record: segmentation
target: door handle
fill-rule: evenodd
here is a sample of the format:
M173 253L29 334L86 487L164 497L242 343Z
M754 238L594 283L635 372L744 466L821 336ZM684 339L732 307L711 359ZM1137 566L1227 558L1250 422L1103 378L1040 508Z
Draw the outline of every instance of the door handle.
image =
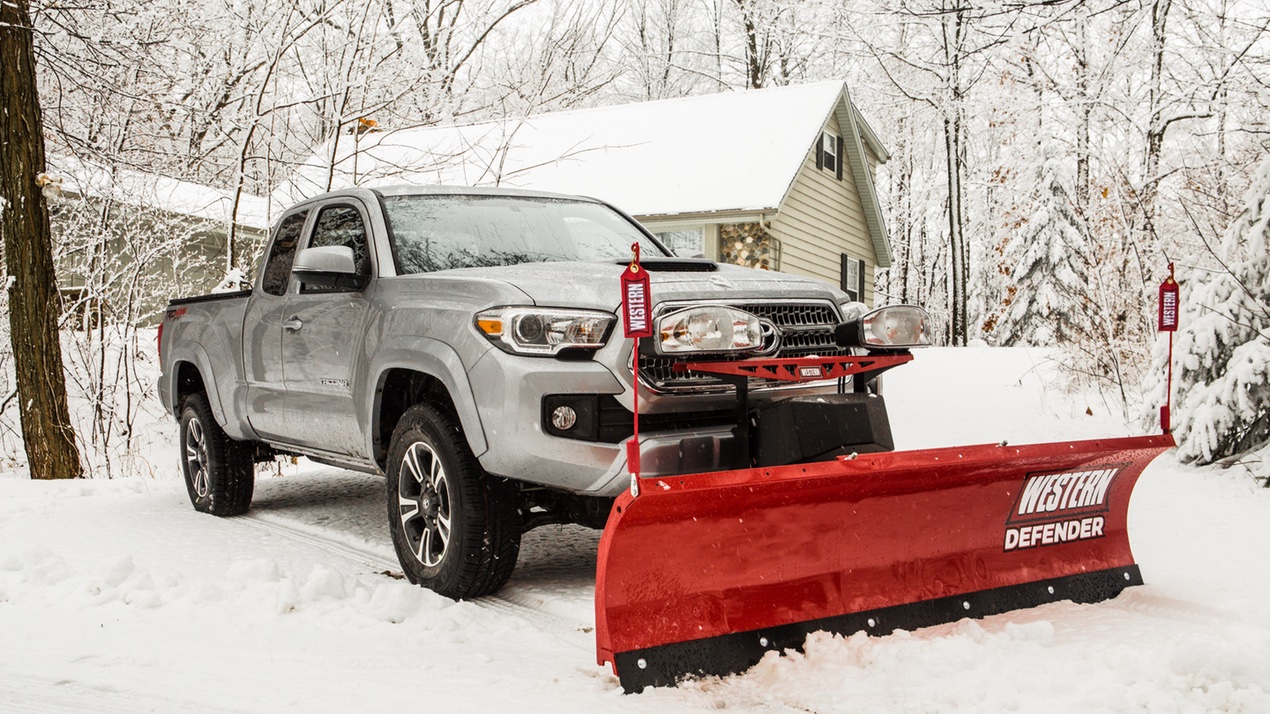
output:
M298 332L303 326L303 321L297 316L293 316L282 323L283 329L289 332Z

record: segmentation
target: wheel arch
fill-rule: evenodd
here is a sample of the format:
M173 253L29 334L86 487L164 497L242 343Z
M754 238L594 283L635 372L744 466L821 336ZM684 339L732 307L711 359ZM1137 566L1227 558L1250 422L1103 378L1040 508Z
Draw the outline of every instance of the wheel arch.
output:
M470 449L475 456L483 454L488 448L483 428L467 376L458 355L449 347L434 340L422 339L409 347L405 346L379 352L369 397L368 452L380 468L384 468L393 430L403 413L415 404L425 401L439 405L458 417Z
M173 364L173 402L170 406L173 412L179 412L187 396L196 393L207 393L207 389L198 367L192 361L182 360Z
M200 348L178 356L172 362L171 403L168 409L179 419L182 405L186 397L194 393L204 393L213 416L222 427L227 424L227 416L221 401L219 391L216 387L214 373L210 368L210 362Z

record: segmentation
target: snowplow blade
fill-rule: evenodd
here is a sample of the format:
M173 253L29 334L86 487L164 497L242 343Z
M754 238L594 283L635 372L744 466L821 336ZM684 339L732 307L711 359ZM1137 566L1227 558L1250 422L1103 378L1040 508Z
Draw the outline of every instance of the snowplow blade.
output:
M1087 603L1107 599L1142 581L1130 549L1126 526L1127 507L1136 479L1154 458L1175 444L1170 435L1018 446L988 445L862 455L830 462L640 479L640 495L623 494L614 505L599 546L596 591L597 657L612 665L626 692L673 683L688 675L720 675L748 670L769 650L799 649L810 632L885 634L1064 600Z

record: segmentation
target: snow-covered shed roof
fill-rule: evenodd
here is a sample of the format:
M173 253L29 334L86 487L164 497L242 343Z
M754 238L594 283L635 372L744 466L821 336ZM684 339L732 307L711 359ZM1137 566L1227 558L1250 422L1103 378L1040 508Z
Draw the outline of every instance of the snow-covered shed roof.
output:
M848 120L859 138L847 137L846 148L866 209L879 257L890 257L860 141L864 141L883 162L889 155L851 103L843 81L827 82L541 114L521 119L343 135L307 159L271 197L281 207L332 189L405 183L477 186L494 185L586 195L605 200L634 215L645 217L744 211L768 211L778 209L828 118L836 113L845 132Z
M49 155L49 174L55 179L62 179L62 190L82 196L97 198L107 198L129 205L140 206L173 214L190 216L228 225L233 211L234 196L232 191L215 188L187 181L126 169L111 170L101 165L68 156ZM244 192L240 197L236 224L264 232L269 226L269 215L267 199Z

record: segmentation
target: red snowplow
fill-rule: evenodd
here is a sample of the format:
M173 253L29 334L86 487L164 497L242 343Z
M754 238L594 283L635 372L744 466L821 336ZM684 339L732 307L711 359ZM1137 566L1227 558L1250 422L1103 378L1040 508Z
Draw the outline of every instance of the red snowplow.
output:
M626 692L675 683L686 676L720 675L745 671L771 650L799 649L810 632L885 634L1064 600L1086 603L1108 599L1142 580L1129 547L1125 517L1133 486L1147 464L1175 443L1170 435L1016 446L997 444L900 452L889 451L889 426L859 412L881 398L867 393L841 394L841 404L812 408L802 403L783 407L767 417L747 408L746 385L751 377L796 382L853 376L858 391L880 373L913 358L902 350L864 356L691 363L683 367L729 379L737 388L736 466L733 470L638 479L614 505L599 546L595 602L598 661L611 664ZM801 426L825 414L835 423L854 420L882 434L857 450L806 443L823 437L826 428Z

